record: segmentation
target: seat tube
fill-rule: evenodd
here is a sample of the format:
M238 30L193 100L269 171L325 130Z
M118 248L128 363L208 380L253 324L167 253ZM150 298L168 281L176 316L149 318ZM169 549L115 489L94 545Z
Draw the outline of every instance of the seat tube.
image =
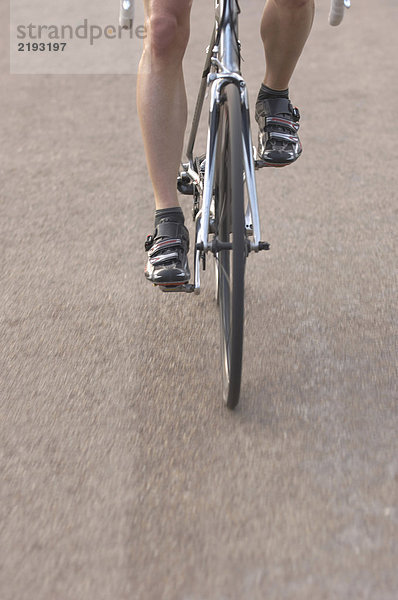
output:
M228 71L240 73L240 63L238 43L238 6L236 0L220 0L220 29L220 48L219 53L220 61Z

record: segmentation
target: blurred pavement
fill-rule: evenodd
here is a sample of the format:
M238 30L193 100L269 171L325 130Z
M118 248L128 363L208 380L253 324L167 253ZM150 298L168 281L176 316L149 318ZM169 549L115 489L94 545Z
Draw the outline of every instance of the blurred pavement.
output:
M249 257L247 272L247 311L242 400L234 414L223 407L220 397L218 320L215 306L212 271L205 276L200 297L161 294L144 280L144 238L152 229L152 194L145 167L135 106L134 76L9 76L7 36L2 37L0 104L1 257L1 545L0 598L11 600L396 600L398 592L397 298L397 197L398 175L394 120L398 87L396 74L398 5L395 0L357 0L342 26L334 30L327 24L328 2L318 2L315 26L291 85L291 100L300 107L303 156L293 168L258 173L263 238L271 242L271 252ZM212 3L198 0L193 7L191 43L184 62L191 116L211 23ZM249 84L252 105L263 74L262 49L257 33L262 1L242 2L243 73ZM191 204L186 197L182 204L192 233ZM2 3L1 18L7 32L8 8Z

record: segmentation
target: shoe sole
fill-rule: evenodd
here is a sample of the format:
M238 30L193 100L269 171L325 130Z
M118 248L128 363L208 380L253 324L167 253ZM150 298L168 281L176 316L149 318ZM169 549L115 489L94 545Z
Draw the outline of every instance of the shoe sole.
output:
M185 283L186 284L171 286L173 285L163 286L159 285L155 286L157 287L164 293L178 293L182 292L191 293L195 291L194 285L193 284Z
M179 288L179 287L187 285L189 283L189 279L184 281L163 283L161 282L153 282L148 278L146 277L147 281L151 282L155 287L166 288L172 289L173 288Z
M260 160L256 160L254 165L258 168L265 168L263 167L270 168L282 168L291 165L294 161L286 163L273 163L267 162Z
M179 287L183 285L186 285L189 281L188 279L187 281L168 283L153 283L154 286L159 287L165 287L170 288L175 287Z
M266 161L259 155L258 150L255 146L253 146L255 167L258 169L265 167L280 168L288 166L292 164L298 160L301 156L302 152L294 159L286 162L280 163L270 161Z
M150 279L147 275L147 271L144 271L144 273L146 280L150 282L155 286L163 286L167 287L169 286L174 287L184 285L188 283L189 279L181 281L171 282L155 282Z

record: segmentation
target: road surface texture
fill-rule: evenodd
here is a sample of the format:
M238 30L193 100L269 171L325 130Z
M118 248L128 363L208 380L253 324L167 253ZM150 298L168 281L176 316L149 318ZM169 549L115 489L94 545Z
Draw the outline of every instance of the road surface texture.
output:
M164 295L145 281L143 240L152 229L152 194L146 172L135 108L134 76L9 76L7 36L2 36L1 81L1 412L1 600L396 600L398 594L397 235L396 63L398 10L396 0L360 0L354 5L340 29L327 24L328 2L319 2L314 28L291 86L292 101L301 108L303 156L294 167L257 173L263 237L271 243L271 252L249 257L247 272L247 312L242 397L237 411L229 412L220 401L219 340L212 271L204 275L202 295ZM257 33L262 0L242 1L241 29L245 74L253 104L263 73L262 52ZM191 115L211 21L212 2L195 1L191 42L185 64ZM2 3L3 32L7 30L8 8ZM191 230L189 198L182 203Z

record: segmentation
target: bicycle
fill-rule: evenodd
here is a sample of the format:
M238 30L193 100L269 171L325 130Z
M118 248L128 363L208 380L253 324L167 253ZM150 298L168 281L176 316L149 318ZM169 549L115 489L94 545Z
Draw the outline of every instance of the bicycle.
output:
M205 269L207 254L213 254L216 274L216 299L220 314L221 354L223 398L228 408L233 409L238 405L241 384L244 319L244 283L246 260L250 253L269 250L270 244L260 240L260 225L255 176L255 170L265 165L257 155L251 136L249 106L247 86L241 74L241 46L238 34L238 17L240 9L238 0L215 0L215 22L207 54L186 152L188 162L184 163L177 179L177 186L180 193L193 196L193 217L195 224L194 263L194 283L171 287L160 287L165 292L189 292L200 293L200 274L201 264ZM194 156L194 148L207 89L211 89L206 153ZM121 0L120 25L132 27L133 7L131 0ZM332 11L342 3L349 0L332 0Z

